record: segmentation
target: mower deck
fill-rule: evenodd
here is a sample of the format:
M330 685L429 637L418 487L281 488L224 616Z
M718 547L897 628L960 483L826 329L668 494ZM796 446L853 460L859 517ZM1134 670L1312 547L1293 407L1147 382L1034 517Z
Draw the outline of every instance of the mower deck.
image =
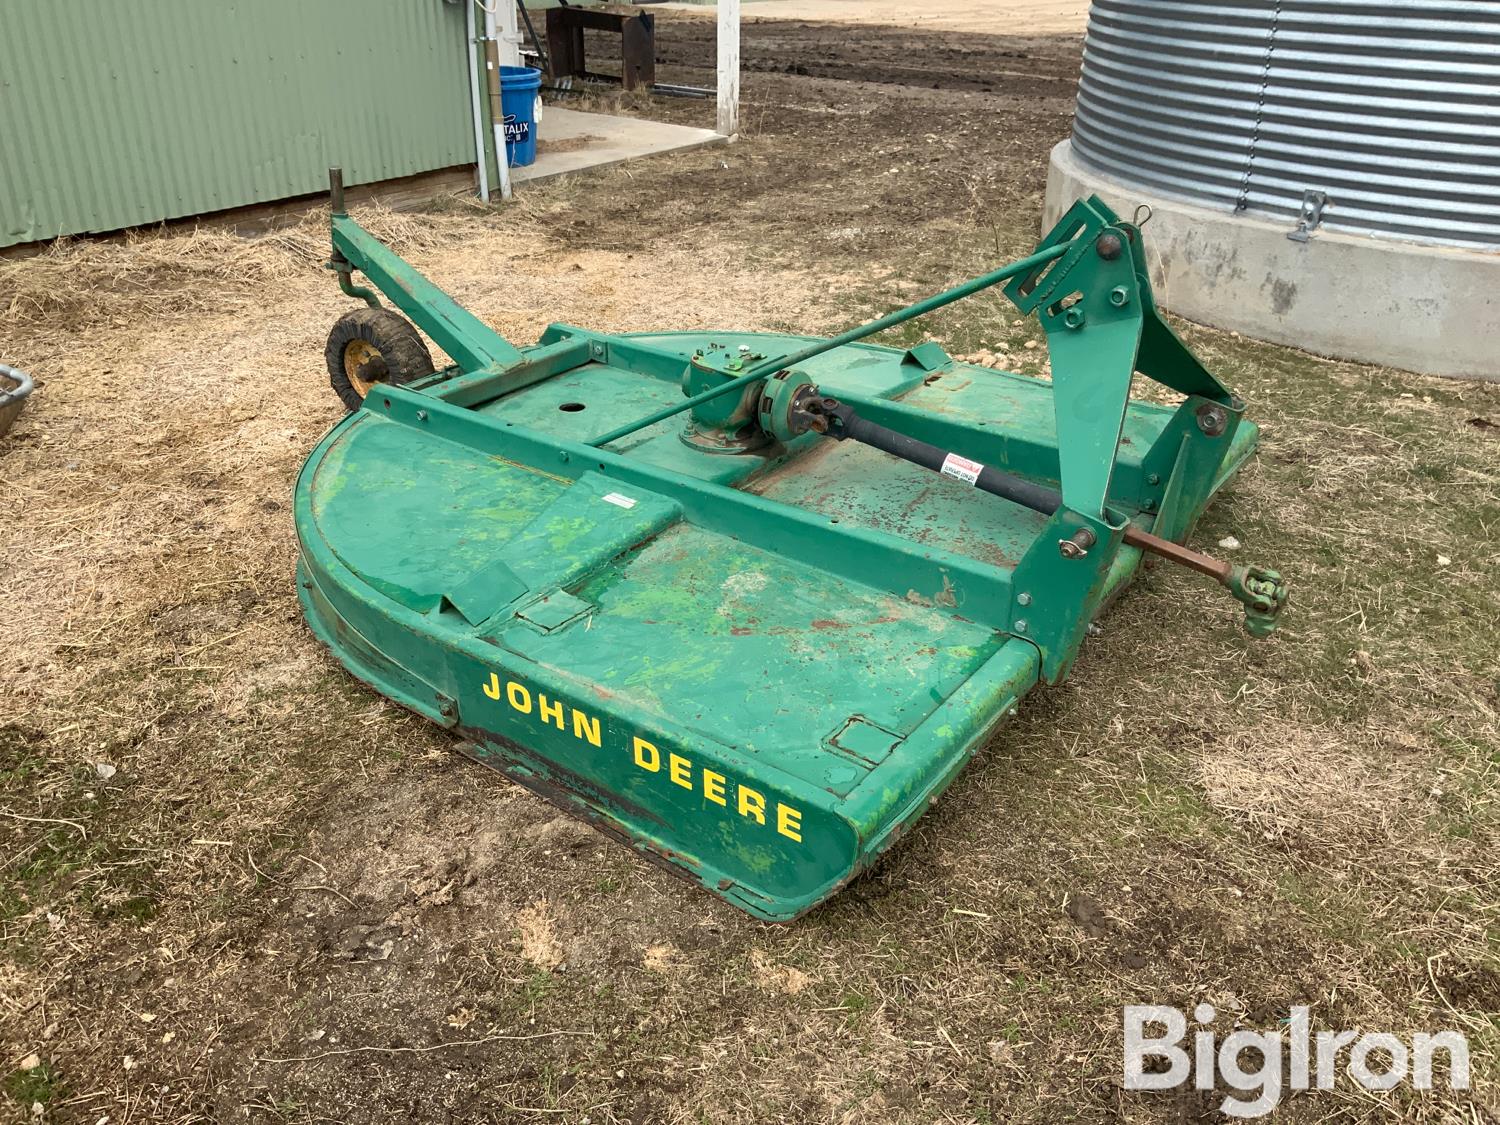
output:
M296 486L300 597L312 629L350 670L383 693L461 735L470 753L752 914L772 921L796 918L866 867L936 798L1031 686L1065 678L1093 620L1151 551L1214 578L1244 604L1246 629L1262 637L1274 629L1287 592L1276 572L1213 560L1180 544L1214 493L1251 452L1257 436L1241 402L1194 358L1154 308L1140 231L1094 199L1079 202L1032 255L832 339L725 333L608 335L556 324L530 349L511 346L347 217L335 172L331 266L345 292L370 304L339 319L326 351L332 387L351 409L310 455ZM859 342L884 329L1006 281L1006 295L1047 329L1051 382L957 363L931 341L905 351ZM1137 371L1184 396L1174 408L1129 399ZM413 322L444 348L455 365L437 372ZM351 280L357 268L412 321Z
M1049 522L1045 516L859 445L799 439L771 456L726 456L685 445L680 418L667 419L620 442L616 452L642 472L621 473L613 457L573 478L549 470L570 465L569 450L610 420L681 400L676 382L621 359L588 362L503 396L459 408L405 389L378 390L317 447L297 486L302 601L315 631L357 675L405 705L463 733L476 755L764 919L795 918L869 864L941 791L1040 675L1039 651L995 611L1008 603L1015 569ZM1008 445L1047 442L1052 423L1051 385L1038 380L865 344L821 355L803 368L829 394L901 402L973 431L972 450L1002 461ZM782 355L807 341L785 337L691 334L623 338L678 357L677 370L710 342ZM1177 411L1139 402L1130 405L1116 464L1128 479ZM1125 547L1107 574L1107 598L1129 579L1140 553ZM506 441L516 428L557 440L543 457ZM1252 450L1254 427L1240 426L1220 480ZM530 354L589 335L558 325Z

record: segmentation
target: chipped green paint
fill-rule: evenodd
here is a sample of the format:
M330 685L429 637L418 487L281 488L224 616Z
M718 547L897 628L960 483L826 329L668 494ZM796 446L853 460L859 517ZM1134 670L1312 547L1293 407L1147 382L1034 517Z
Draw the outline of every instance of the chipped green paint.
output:
M1055 383L959 364L930 343L908 352L854 342L799 363L797 372L881 424L1060 489L1068 504L1049 518L852 442L832 443L812 433L740 455L705 451L682 440L691 415L662 418L598 449L589 440L682 401L691 356L708 348L774 357L808 351L818 341L792 335L701 333L610 336L554 324L532 348L513 349L344 216L334 217L334 246L459 362L418 385L379 388L313 450L296 488L300 597L312 628L358 677L465 738L476 756L758 917L785 921L810 908L871 863L931 804L1033 685L1065 677L1092 617L1132 578L1139 552L1121 542L1126 521L1179 536L1254 446L1256 429L1154 314L1135 230L1090 202L1064 220L1077 239L1048 239L1058 262L1040 283L1011 295L1043 318L1053 348ZM1123 399L1136 368L1190 394L1177 408ZM1219 437L1203 434L1192 411L1206 401L1225 405L1232 422ZM1086 526L1098 540L1085 559L1063 559L1057 541ZM1080 287L1083 324L1069 326L1055 286ZM1133 248L1107 260L1094 252L1101 231ZM1125 304L1094 298L1125 287Z

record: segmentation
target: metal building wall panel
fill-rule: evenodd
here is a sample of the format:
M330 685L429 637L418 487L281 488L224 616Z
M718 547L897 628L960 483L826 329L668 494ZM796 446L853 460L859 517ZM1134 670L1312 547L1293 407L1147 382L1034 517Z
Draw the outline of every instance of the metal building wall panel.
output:
M1091 12L1074 134L1078 158L1112 177L1215 207L1294 220L1305 190L1325 191L1333 201L1322 222L1329 228L1469 246L1500 247L1500 1L1485 0L1095 0Z
M462 5L426 0L4 0L0 16L0 246L80 232L99 232L317 192L326 187L328 165L341 163L351 186L475 162Z

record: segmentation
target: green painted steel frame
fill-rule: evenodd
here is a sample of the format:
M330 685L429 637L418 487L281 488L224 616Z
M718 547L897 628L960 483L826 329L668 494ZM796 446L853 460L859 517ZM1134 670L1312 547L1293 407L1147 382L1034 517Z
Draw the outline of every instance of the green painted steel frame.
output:
M1076 204L1030 258L873 322L884 328L1010 277L1006 292L1021 310L1040 316L1053 360L1052 431L969 425L891 398L840 392L865 418L1058 489L1064 501L1012 569L747 491L745 476L705 479L602 444L673 414L664 408L592 440L573 440L506 418L504 409L476 409L532 385L600 363L678 385L687 364L683 355L651 342L556 324L524 352L509 344L347 216L332 218L334 260L358 270L452 357L457 366L412 386L380 386L354 416L334 428L310 459L298 487L297 521L303 558L300 593L311 624L356 673L415 710L473 736L480 756L763 918L787 919L817 903L897 837L981 745L996 722L1039 679L1054 683L1067 675L1089 623L1139 564L1139 552L1122 541L1132 519L1178 539L1250 448L1235 439L1244 407L1195 359L1160 316L1152 299L1140 231L1093 198ZM710 855L684 863L668 834L582 793L596 783L561 767L552 747L535 752L469 718L487 707L472 683L499 650L458 628L443 652L427 633L447 613L473 631L516 610L451 589L426 614L330 582L339 563L313 532L312 474L342 433L374 420L564 482L605 481L612 487L641 490L685 524L899 600L914 591L950 591L965 620L1011 638L904 745L911 773L887 799L897 805L866 811L871 837L835 843L845 827L810 818L808 831L855 858L774 902ZM814 808L829 799L765 762L753 762L657 718L651 728L661 742ZM1144 454L1119 462L1132 376L1140 371L1187 396ZM577 682L509 654L506 666L560 700L577 699ZM902 395L953 364L938 348L908 353L912 379L883 393ZM768 452L753 477L761 479L825 440L808 433ZM605 738L626 746L626 729L647 724L620 703L605 713ZM438 692L406 669L445 666L455 686ZM486 591L529 589L503 566L485 573ZM815 343L760 365L765 374L828 350ZM1209 404L1223 412L1223 427L1204 427L1201 412ZM1093 544L1082 553L1059 549L1086 531ZM867 325L835 339L846 345L876 329Z
M837 529L799 509L761 501L740 491L642 465L598 447L681 409L660 410L583 444L478 418L463 408L510 393L589 361L616 362L669 380L681 377L683 357L624 338L555 325L528 357L344 214L333 214L331 225L333 252L361 272L453 358L461 372L421 391L394 389L382 397L400 421L417 418L484 446L503 441L508 455L564 473L573 462L674 495L692 495L693 517L708 526L763 527L768 548L808 553L838 574L882 588L923 588L935 569L972 585L970 609L1002 630L1024 619L1024 638L1041 650L1044 678L1053 683L1066 676L1088 623L1100 609L1114 568L1135 565L1135 552L1122 549L1123 508L1159 512L1155 525L1170 538L1185 534L1195 513L1232 468L1226 462L1243 406L1192 354L1161 316L1152 295L1142 233L1095 197L1075 203L1031 256L835 338L845 344L1009 279L1005 292L1022 312L1037 314L1047 334L1053 372L1055 435L1052 444L1033 441L1026 457L1007 456L996 463L1060 489L1065 503L1016 574L937 550L918 558L902 540L876 537L851 553L851 529ZM1133 378L1137 371L1187 396L1169 430L1150 452L1144 480L1115 481L1116 456ZM962 453L975 431L950 425L912 408L852 400L873 418L912 432L943 430L941 444ZM1082 528L1092 531L1098 544L1083 557L1060 560L1057 543ZM1211 436L1196 424L1197 410L1207 402L1220 405L1228 418L1224 432ZM1017 574L1048 594L1023 615L1011 600ZM754 369L759 376L826 351L814 345Z

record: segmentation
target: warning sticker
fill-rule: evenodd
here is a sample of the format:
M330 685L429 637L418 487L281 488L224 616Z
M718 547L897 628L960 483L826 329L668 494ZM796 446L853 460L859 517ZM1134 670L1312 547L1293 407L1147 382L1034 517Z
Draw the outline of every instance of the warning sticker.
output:
M984 467L982 463L965 458L954 453L949 453L942 464L940 472L944 475L963 482L973 486Z
M630 509L637 505L637 500L617 493L612 492L601 497L604 501L615 505L625 509Z

